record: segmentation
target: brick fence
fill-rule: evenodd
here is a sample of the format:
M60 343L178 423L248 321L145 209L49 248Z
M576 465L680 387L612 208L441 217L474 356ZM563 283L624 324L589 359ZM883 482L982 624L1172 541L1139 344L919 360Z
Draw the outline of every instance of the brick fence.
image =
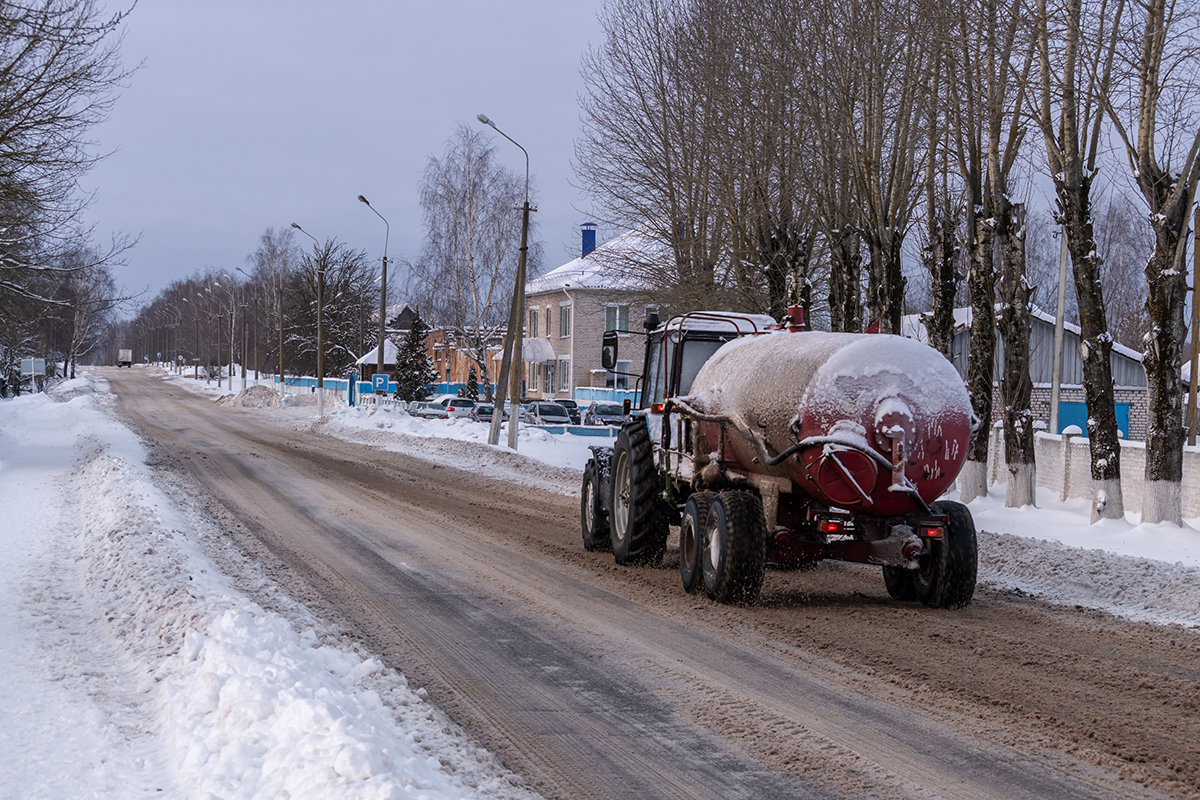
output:
M1053 490L1059 498L1091 498L1090 456L1088 440L1082 436L1060 435L1038 432L1035 436L1035 464L1037 485ZM1140 513L1143 499L1145 456L1144 441L1121 441L1121 459L1122 493L1125 510ZM1200 517L1200 447L1185 447L1184 454L1182 496L1182 517L1187 518ZM988 473L989 485L997 484L1005 480L1003 429L993 426L990 440Z

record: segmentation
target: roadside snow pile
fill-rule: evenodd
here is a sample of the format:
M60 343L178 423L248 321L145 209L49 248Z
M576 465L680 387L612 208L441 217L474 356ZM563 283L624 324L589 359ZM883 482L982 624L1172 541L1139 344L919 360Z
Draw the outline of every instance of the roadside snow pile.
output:
M1053 541L1034 540L1017 535L984 533L980 531L980 583L1004 590L1017 590L1059 605L1075 605L1104 610L1128 619L1163 624L1179 624L1192 627L1200 626L1200 568L1120 555L1105 551L1067 546Z
M567 494L578 493L583 466L590 455L589 445L611 445L612 439L556 434L524 425L518 429L518 450L514 452L506 447L487 445L491 425L461 417L447 420L418 418L389 407L343 407L331 411L317 430L348 440L372 445L392 451L408 453L425 460ZM501 427L501 444L507 443L508 429L506 424Z
M217 404L229 406L259 408L276 407L280 406L280 400L276 391L265 386L259 385L254 385L234 395L225 395L217 399Z
M22 697L6 697L6 717L39 721L40 714L24 708L63 684L78 697L62 706L81 718L92 715L97 735L126 757L116 765L61 746L58 732L11 743L0 737L0 762L21 761L28 775L44 775L45 796L59 795L57 781L93 787L112 796L262 797L383 798L525 798L534 797L488 755L470 743L396 673L341 646L319 643L315 631L297 628L280 614L262 608L233 587L200 546L210 523L193 512L185 513L152 483L143 447L129 431L101 413L90 396L59 404L42 395L0 405L4 483L19 487L29 509L52 508L36 529L45 546L25 577L36 606L28 615L71 642L29 660L52 673L42 678L50 688L24 687ZM42 719L39 725L75 729L75 719ZM0 608L0 631L12 628ZM0 607L17 605L6 601L0 584Z

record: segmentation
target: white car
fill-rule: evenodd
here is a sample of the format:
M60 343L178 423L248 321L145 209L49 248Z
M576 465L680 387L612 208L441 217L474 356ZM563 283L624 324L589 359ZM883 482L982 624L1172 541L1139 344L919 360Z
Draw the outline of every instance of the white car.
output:
M441 405L446 408L450 418L467 417L471 414L475 407L476 403L470 399L459 397L449 397L442 400Z

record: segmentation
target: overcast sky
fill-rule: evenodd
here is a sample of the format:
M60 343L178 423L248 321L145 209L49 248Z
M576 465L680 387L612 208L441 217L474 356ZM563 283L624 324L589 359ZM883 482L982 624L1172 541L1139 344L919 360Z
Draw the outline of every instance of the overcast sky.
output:
M602 0L527 0L511 3L453 0L426 2L295 0L142 0L129 18L123 50L126 65L143 64L123 90L108 121L93 133L102 151L116 151L88 176L85 187L97 193L90 212L100 238L119 231L142 237L116 276L130 291L148 290L147 301L168 283L210 266L228 270L243 267L264 229L296 222L320 239L336 237L376 258L382 254L385 225L355 198L363 193L391 224L390 258L416 257L422 239L417 185L428 157L440 153L458 123L480 127L475 114L484 113L529 151L548 269L577 256L579 224L590 217L574 178L573 145L578 128L581 58L590 44L601 43L595 16ZM493 133L498 154L522 175L525 161L519 149Z

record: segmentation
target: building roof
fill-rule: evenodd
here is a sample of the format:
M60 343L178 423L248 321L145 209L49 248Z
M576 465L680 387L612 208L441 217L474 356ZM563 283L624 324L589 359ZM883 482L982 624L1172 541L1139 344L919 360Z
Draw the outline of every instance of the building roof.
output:
M901 335L928 343L928 331L922 320L924 313L906 315L902 318ZM954 318L954 330L969 328L972 318L972 307L958 307L953 310ZM1137 362L1142 362L1142 353L1114 341L1112 345L1112 351ZM1030 306L1030 313L1032 317L1053 327L1056 322L1055 314L1044 310L1036 306ZM1064 320L1064 329L1081 337L1080 326ZM996 305L996 313L1000 312L1000 304Z
M397 364L398 350L395 344L389 339L385 339L384 344L384 364L389 364L393 365ZM355 361L356 365L373 365L378 364L378 346L376 346Z
M602 289L632 291L643 291L651 288L647 281L637 274L636 266L650 264L670 258L670 250L666 245L639 231L628 231L599 246L589 254L577 258L526 283L526 295L565 289Z

